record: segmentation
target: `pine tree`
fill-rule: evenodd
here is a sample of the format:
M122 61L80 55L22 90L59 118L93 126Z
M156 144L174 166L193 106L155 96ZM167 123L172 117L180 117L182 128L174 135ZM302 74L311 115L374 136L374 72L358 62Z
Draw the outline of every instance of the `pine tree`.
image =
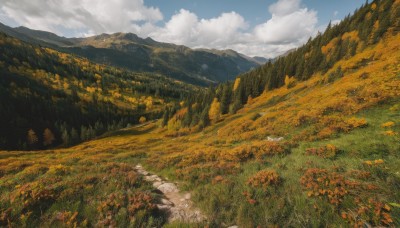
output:
M186 127L190 126L190 125L192 121L192 117L193 113L192 108L192 106L189 102L187 109L187 111L184 116L182 123L182 125Z
M164 112L162 119L162 124L161 122L162 127L164 127L168 125L169 115L169 110L167 107L166 110Z
M229 105L231 101L231 85L229 84L225 84L223 87L223 89L221 99L221 114L225 114L228 113L229 109Z
M74 128L72 128L70 134L71 138L70 136L71 144L75 144L79 142L80 140L79 141L79 136L77 130Z
M80 137L81 141L86 141L88 139L87 128L85 126L81 126Z
M71 143L70 137L67 130L65 128L63 132L62 131L62 136L61 136L63 143L65 146L69 146Z
M199 122L199 126L200 128L204 128L209 125L210 121L209 116L209 106L207 105L203 110L200 115Z

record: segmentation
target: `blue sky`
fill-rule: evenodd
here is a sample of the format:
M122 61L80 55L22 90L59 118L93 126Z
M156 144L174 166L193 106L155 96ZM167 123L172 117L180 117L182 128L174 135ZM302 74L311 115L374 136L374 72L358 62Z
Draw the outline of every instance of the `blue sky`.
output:
M365 0L245 0L121 0L0 0L0 22L12 26L25 26L30 28L53 32L59 35L69 37L82 37L96 35L103 33L130 32L137 34L141 37L150 37L158 41L178 44L196 48L232 49L250 56L263 56L269 58L275 57L306 42L310 37L325 29L329 21L338 22L363 4Z
M224 12L229 12L234 11L240 14L254 26L258 23L265 21L271 17L271 15L268 10L268 6L277 1L271 0L194 0L144 0L146 5L159 7L163 13L165 18L169 18L181 9L187 9L196 13L200 18L210 18L215 17ZM305 0L301 3L309 8L318 11L319 25L325 25L331 20L339 20L345 17L348 13L352 13L363 4L365 3L365 0Z

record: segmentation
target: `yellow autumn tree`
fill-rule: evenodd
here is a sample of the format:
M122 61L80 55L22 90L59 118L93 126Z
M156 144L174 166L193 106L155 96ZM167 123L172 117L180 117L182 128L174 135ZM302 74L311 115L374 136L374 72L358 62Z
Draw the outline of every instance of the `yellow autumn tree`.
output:
M236 78L235 83L234 81L233 91L234 91L239 87L240 83L240 78Z
M43 136L43 144L44 146L48 146L52 144L55 139L55 137L51 130L48 128L47 127L44 131Z
M213 121L217 121L219 119L221 110L220 111L221 107L220 103L217 98L214 98L214 99L210 107L209 114L209 119Z
M141 116L139 120L139 124L140 122L141 124L146 122L147 119L145 118L147 117Z
M287 75L285 77L284 83L285 81L285 84L288 89L294 87L296 84L296 79L293 77L291 77Z
M38 138L34 130L33 129L29 129L28 132L27 137L27 141L29 145L32 145L38 142Z

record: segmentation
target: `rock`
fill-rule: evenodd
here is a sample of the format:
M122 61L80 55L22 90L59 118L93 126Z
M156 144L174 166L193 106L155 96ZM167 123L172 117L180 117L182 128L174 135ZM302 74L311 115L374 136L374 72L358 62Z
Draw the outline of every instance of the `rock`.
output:
M275 138L268 136L267 139L267 141L274 142L278 142L284 140L284 138L282 137Z
M162 198L161 201L162 204L167 205L171 205L169 206L174 205L172 202L166 199Z
M153 183L153 187L158 188L161 184L162 186L163 182L157 181Z
M170 210L171 208L171 206L169 205L158 204L156 205L159 210Z
M179 191L176 185L172 183L164 183L157 187L157 189L158 189L165 194L166 193L175 192L179 192Z
M184 196L184 197L186 200L190 200L191 198L191 194L190 193L186 193Z
M153 175L149 176L145 176L145 180L149 181L150 182L161 181L161 178L156 175Z

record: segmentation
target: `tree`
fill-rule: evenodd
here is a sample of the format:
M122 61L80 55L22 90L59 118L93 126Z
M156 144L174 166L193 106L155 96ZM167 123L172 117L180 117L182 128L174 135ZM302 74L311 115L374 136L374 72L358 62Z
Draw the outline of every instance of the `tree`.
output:
M71 131L70 136L71 136L70 140L71 138L71 144L75 144L79 142L80 140L79 135L76 129L74 128L72 128Z
M162 127L163 127L167 125L168 125L169 115L169 109L167 108L164 112L162 119L162 125L161 123Z
M27 137L27 141L28 145L33 145L37 143L38 142L38 138L34 130L33 129L29 129L28 132Z
M207 105L203 110L200 115L199 124L200 128L203 128L207 126L207 124L208 126L210 121L209 116L209 106Z
M51 130L48 128L47 127L44 131L43 136L43 144L44 146L48 146L52 145L55 139L55 137Z
M219 118L221 113L221 107L220 103L217 98L214 98L214 99L210 107L209 114L208 112L209 116L209 119L213 121L218 121Z
M182 124L183 126L188 127L189 127L192 121L193 112L192 110L192 106L189 102L187 109L187 111L183 119Z
M85 126L81 126L80 137L81 141L86 141L88 138L87 128Z
M141 123L142 124L146 122L146 117L142 116L139 118L139 123Z
M230 84L227 84L223 86L223 89L221 99L221 113L224 114L228 113L229 109L229 105L231 101L231 97L232 91L231 93L231 88Z
M62 131L62 136L61 136L63 143L65 146L69 146L71 144L70 137L67 130L65 128L63 132Z

